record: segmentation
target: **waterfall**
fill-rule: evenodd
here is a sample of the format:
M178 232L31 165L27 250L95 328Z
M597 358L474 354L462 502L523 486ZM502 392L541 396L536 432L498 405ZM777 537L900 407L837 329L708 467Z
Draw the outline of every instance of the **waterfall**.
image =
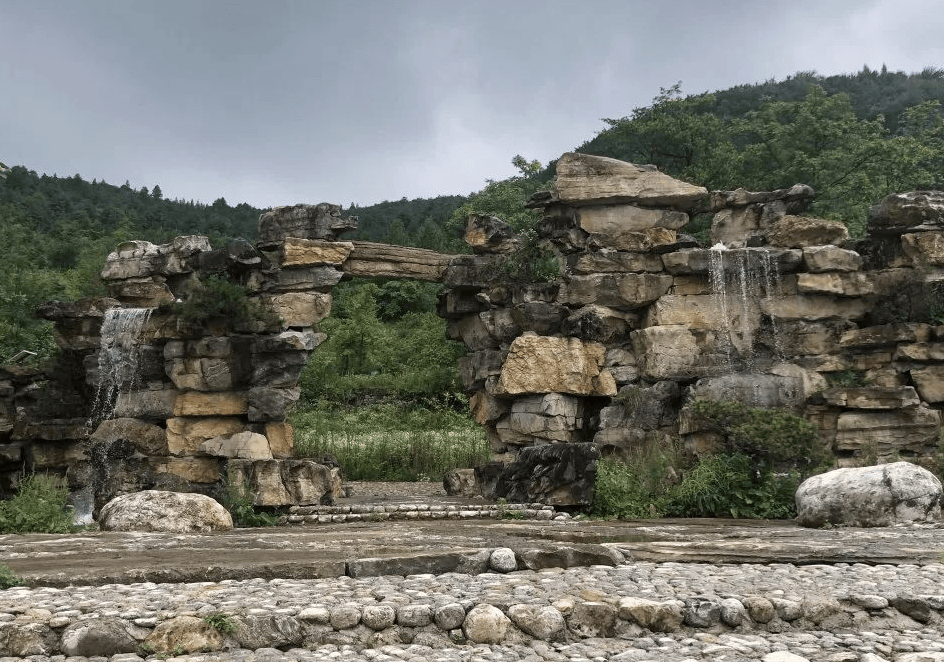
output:
M112 308L105 312L100 334L101 339L98 357L98 382L89 420L90 428L99 422L109 418L113 415L117 398L120 393L130 391L136 384L139 360L137 345L142 332L150 317L153 309L149 308Z
M780 276L776 261L768 250L747 248L730 249L720 242L709 248L709 283L719 320L718 329L725 334L726 372L734 371L734 350L737 349L738 370L750 372L754 369L754 335L760 318L755 303L762 289L764 299L769 303L773 301ZM782 356L782 340L777 329L776 320L771 316L772 333L771 344L775 356Z

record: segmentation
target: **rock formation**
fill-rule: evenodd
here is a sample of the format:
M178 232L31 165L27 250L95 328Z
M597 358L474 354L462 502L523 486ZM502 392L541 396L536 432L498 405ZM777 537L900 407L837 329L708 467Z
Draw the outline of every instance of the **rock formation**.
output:
M759 407L783 407L812 420L841 467L896 457L921 460L936 448L944 399L944 327L936 324L944 303L944 229L939 192L893 194L872 209L867 238L853 242L840 224L802 215L814 193L802 184L773 192L707 191L645 167L590 155L564 154L558 162L555 186L526 203L543 211L535 241L516 236L499 218L472 216L465 235L474 253L454 256L418 249L339 239L356 224L332 204L284 206L261 215L258 246L238 240L214 251L203 237L180 237L163 246L128 241L110 255L102 275L113 298L48 304L38 314L54 321L62 356L56 369L41 373L6 367L0 374L0 469L4 489L23 466L66 473L73 487L94 491L100 504L115 494L152 487L214 492L229 472L258 490L257 504L328 503L339 488L337 473L306 460L293 460L293 432L284 417L299 396L298 377L310 354L324 338L316 325L331 312L331 287L348 276L398 277L443 282L439 309L451 337L467 345L459 366L474 416L487 430L496 463L477 472L489 496L585 506L591 497L595 458L679 436L696 452L712 442L714 432L687 414L694 398L728 399ZM112 414L88 427L93 395L103 378L98 356L108 308L152 308L135 346L136 380L117 395ZM215 302L194 306L202 293L236 285L249 296L235 312L213 313ZM684 232L694 214L712 214L709 249Z

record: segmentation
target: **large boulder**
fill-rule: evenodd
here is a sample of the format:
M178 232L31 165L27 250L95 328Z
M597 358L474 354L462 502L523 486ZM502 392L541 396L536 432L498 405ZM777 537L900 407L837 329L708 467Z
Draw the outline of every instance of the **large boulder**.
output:
M206 495L150 490L119 496L107 503L102 509L99 519L101 530L162 532L179 533L207 532L234 529L231 514L219 503Z
M931 472L907 462L895 463L868 467L839 469L812 477L803 482L795 493L799 525L810 527L820 527L828 524L867 527L889 526L909 522L932 522L941 520L942 484Z
M501 370L497 388L499 393L511 395L547 393L612 396L617 393L612 375L603 366L606 349L604 345L595 342L583 343L579 339L541 336L526 334L515 339Z
M868 223L868 233L873 234L902 234L918 230L938 230L944 227L944 191L914 191L905 193L893 193L871 208Z

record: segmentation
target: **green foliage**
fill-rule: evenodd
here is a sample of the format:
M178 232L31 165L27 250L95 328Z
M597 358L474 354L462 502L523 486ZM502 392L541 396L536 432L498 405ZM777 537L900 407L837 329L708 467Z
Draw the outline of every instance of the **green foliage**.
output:
M273 312L256 299L250 297L246 288L223 277L216 275L211 275L203 280L185 301L162 305L160 311L175 314L186 324L201 324L213 319L225 319L230 326L261 324L267 327L276 327L280 323Z
M734 454L744 453L752 459L755 471L767 474L775 464L784 464L803 469L811 469L825 460L823 445L813 424L803 418L779 409L752 408L736 401L695 400L691 405L691 412L723 434L725 451Z
M237 527L256 527L273 526L277 524L279 517L257 509L254 504L254 496L248 483L240 479L236 473L230 469L227 473L225 492L222 497L223 504L231 514Z
M521 284L555 282L559 280L561 276L560 260L554 250L548 246L540 243L537 233L532 229L525 229L518 234L519 244L517 248L509 254L503 266L505 276L508 281Z
M203 616L202 620L210 625L218 631L224 634L233 634L239 629L239 625L230 615L220 612L213 612Z
M371 282L340 283L336 290L333 314L319 325L328 338L313 355L301 376L302 402L328 401L340 404L355 402L367 395L374 399L411 399L436 397L461 393L456 361L464 352L463 346L446 338L445 322L434 313L437 287L424 284L378 284Z
M647 445L621 459L605 458L598 461L592 510L594 514L603 517L616 517L622 519L641 519L656 516L662 512L662 502L676 480L674 465L681 466L681 455L677 446L661 447L657 445Z
M30 474L21 479L16 495L10 499L0 502L0 533L68 533L73 531L73 513L66 505L68 493L59 477L36 474Z
M15 575L11 569L4 564L0 564L0 590L4 590L13 587L26 585L26 581L21 577Z
M848 388L858 388L867 386L870 382L866 377L864 371L858 370L844 370L839 372L829 373L825 376L829 387Z
M800 481L799 474L795 472L780 476L768 473L758 479L754 477L751 458L745 455L724 453L703 458L686 474L684 478L667 496L663 503L663 511L666 516L691 517L725 517L779 519L790 518L796 516L794 495Z
M322 457L328 454L337 460L347 480L400 481L439 480L444 474L456 468L473 467L488 461L490 454L485 431L467 415L431 401L426 406L408 406L402 403L352 407L319 406L294 412L290 417L295 433L295 452L298 457Z

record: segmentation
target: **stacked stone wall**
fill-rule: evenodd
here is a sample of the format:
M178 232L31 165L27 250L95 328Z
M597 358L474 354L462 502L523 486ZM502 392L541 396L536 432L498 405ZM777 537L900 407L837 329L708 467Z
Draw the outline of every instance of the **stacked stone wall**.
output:
M871 211L868 238L852 242L841 224L802 215L814 193L803 184L774 192L706 191L643 166L568 153L558 161L555 187L527 203L543 211L535 243L494 218L472 216L465 235L473 254L453 256L417 249L340 239L357 224L327 204L275 208L261 217L258 245L236 240L214 251L204 237L179 237L166 246L128 241L111 254L102 274L113 298L43 306L39 315L56 322L56 339L63 351L55 375L8 370L0 375L0 452L7 483L21 470L48 469L67 474L73 487L93 490L99 501L115 493L157 487L218 492L228 472L250 483L261 506L330 502L339 489L337 472L314 462L293 459L293 432L285 416L299 396L298 378L310 354L324 338L316 326L331 312L331 288L345 276L399 277L444 282L438 313L448 322L448 334L469 349L459 366L474 417L487 431L496 462L479 470L479 483L488 495L559 505L586 505L591 497L595 458L681 437L695 453L717 442L717 434L689 416L687 405L697 398L735 400L760 407L785 407L812 420L841 463L929 457L937 447L944 396L944 327L934 322L944 309L944 195L920 192L890 196ZM123 390L107 420L95 421L91 406L100 377L97 359L104 310L118 306L154 309L135 347L140 368L133 388ZM261 314L232 318L184 314L180 306L214 278L243 286ZM712 215L708 249L684 232L694 215ZM535 283L535 261L549 259L559 268Z

